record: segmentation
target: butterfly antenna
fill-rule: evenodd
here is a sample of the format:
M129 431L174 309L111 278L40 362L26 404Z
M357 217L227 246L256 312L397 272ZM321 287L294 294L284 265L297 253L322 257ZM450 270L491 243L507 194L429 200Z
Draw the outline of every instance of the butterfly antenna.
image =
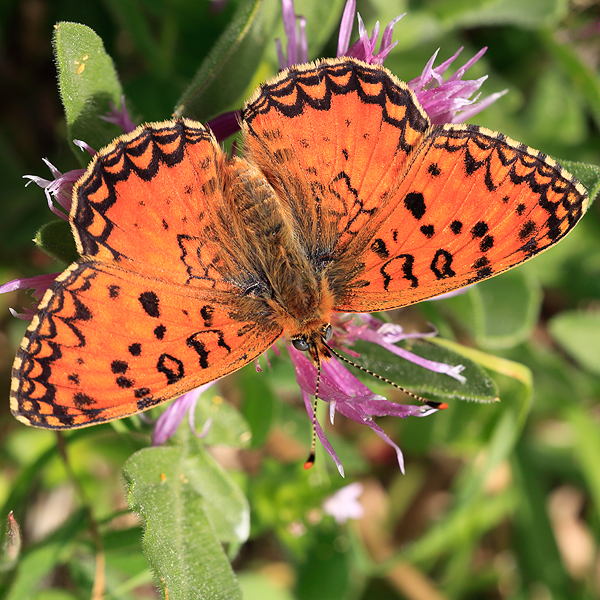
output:
M316 440L317 434L316 435L317 408L319 389L321 374L321 362L317 352L317 376L314 401L313 405L312 426L312 437L310 454L304 465L304 469L310 469L313 465L315 461Z
M366 368L359 365L337 352L330 345L325 344L330 351L338 358L344 362L384 382L401 391L411 397L433 408L440 409L447 409L449 404L440 402L433 401L418 395L408 390L394 382Z

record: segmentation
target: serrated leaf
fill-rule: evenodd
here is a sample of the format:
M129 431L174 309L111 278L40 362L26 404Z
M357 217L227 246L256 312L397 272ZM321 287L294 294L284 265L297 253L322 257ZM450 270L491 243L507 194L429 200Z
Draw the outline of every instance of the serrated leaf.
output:
M34 241L39 248L51 256L68 265L80 258L79 254L76 247L69 223L63 220L56 220L44 224L38 231L34 239Z
M482 402L491 402L498 399L498 390L495 383L478 364L449 349L438 346L424 340L404 340L397 345L425 359L454 366L461 364L466 368L460 374L467 379L464 384L449 375L435 372L395 355L378 345L360 341L355 343L351 349L360 353L359 357L350 359L359 365L416 393L443 399L453 399ZM367 382L364 375L355 374ZM367 380L373 385L374 378Z
M111 58L106 52L101 38L89 27L77 23L61 22L55 25L53 44L58 71L59 89L67 123L67 137L78 160L83 166L88 162L80 150L72 144L73 139L83 140L96 150L102 148L120 133L119 128L98 118L109 112L111 101L117 108L121 106L122 89Z
M176 116L187 116L201 121L205 121L230 107L240 107L247 89L262 58L267 41L272 42L274 29L281 12L280 4L271 0L245 0L240 5L230 24L218 40L210 54L206 58L188 88L177 103L174 112Z
M548 324L549 331L553 338L581 365L592 373L600 374L600 314L595 312L586 313L577 311L567 311L553 317Z
M242 600L242 594L223 548L219 542L219 538L235 538L240 541L248 535L249 515L247 504L240 510L240 501L232 492L234 484L199 445L192 455L185 446L145 448L132 455L125 465L123 472L129 487L127 497L130 507L144 518L145 526L143 549L165 598L195 598L203 600Z

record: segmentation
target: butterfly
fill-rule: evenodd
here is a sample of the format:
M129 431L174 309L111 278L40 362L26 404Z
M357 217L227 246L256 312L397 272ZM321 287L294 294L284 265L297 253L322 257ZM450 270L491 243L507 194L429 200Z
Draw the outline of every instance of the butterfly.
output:
M11 408L17 419L31 425L55 429L81 427L138 413L241 368L258 357L282 336L317 362L330 359L331 315L335 312L374 312L402 307L481 281L516 266L558 242L574 227L589 205L586 190L554 160L499 133L471 125L433 125L410 89L383 67L343 58L292 67L259 87L242 110L243 157L226 155L206 126L184 118L143 125L99 152L75 187L70 222L81 259L67 268L47 291L17 353L12 373Z

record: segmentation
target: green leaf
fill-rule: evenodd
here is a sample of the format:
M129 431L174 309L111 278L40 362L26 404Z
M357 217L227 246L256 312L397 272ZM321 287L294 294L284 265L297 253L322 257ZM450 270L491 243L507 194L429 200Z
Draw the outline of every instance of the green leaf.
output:
M563 43L552 31L541 31L538 35L540 42L557 60L563 71L570 79L574 88L580 92L587 102L596 125L600 127L600 77L595 69L591 68L582 57L576 45Z
M512 471L515 482L513 489L518 490L520 495L514 516L514 525L516 540L514 547L518 560L520 574L524 581L524 589L533 589L533 586L542 584L547 590L549 597L566 599L572 597L570 592L572 583L561 559L547 510L548 495L553 485L543 479L543 473L536 467L534 450L524 441L517 445L512 464Z
M279 3L272 0L243 0L231 22L202 64L190 85L178 102L173 113L177 116L184 115L198 120L205 121L231 107L240 107L247 89L262 58L267 42L272 43L274 29L277 21L281 14Z
M34 239L34 241L39 248L51 256L68 265L80 258L72 233L70 225L67 221L61 220L55 220L44 224L38 231Z
M600 314L593 312L588 313L576 311L567 311L559 314L551 319L548 325L550 334L579 364L591 372L600 375Z
M590 204L594 201L600 190L600 167L595 165L559 159L559 163L578 180L586 189L590 199Z
M295 595L298 600L318 600L343 599L347 597L353 585L357 583L353 577L359 574L352 571L348 553L342 550L340 537L335 529L327 531L321 529L316 531L318 536L315 544L311 545L305 561L299 565Z
M239 582L243 590L245 600L295 600L291 593L276 579L265 574L257 572L242 572L239 576Z
M532 375L528 368L515 362L493 356L472 348L463 347L442 338L433 338L433 342L463 352L473 360L486 367L509 377L501 395L502 402L491 407L486 407L486 412L495 411L491 427L486 425L473 450L479 454L477 460L470 460L456 479L453 485L455 491L453 505L443 517L401 555L412 561L430 561L439 558L440 552L454 555L455 549L474 539L479 540L484 533L495 527L504 519L513 512L520 499L513 486L497 494L490 494L486 487L495 470L514 453L514 448L520 437L532 403ZM456 410L450 409L439 417L449 419L452 433L462 426L469 432L477 429L478 423L456 423L452 418ZM465 441L464 437L459 443L463 445ZM465 410L469 405L461 405Z
M573 429L573 451L587 484L586 488L592 498L597 518L600 510L600 463L597 458L600 454L600 428L595 420L591 418L588 411L577 406L569 408L566 412L568 421Z
M472 539L480 539L488 532L496 527L513 512L518 501L517 492L512 488L504 492L480 502L473 502L456 508L437 523L400 554L399 558L414 562L432 561L438 558L440 554L451 554L467 540Z
M124 475L129 487L127 498L131 508L143 517L145 524L143 548L165 598L196 598L204 600L241 600L242 594L219 540L226 542L240 543L246 539L249 531L249 510L244 497L227 475L201 446L183 446L146 448L132 455L124 466Z
M119 133L119 128L98 118L109 112L111 100L116 107L121 107L122 90L112 60L105 51L101 38L88 27L77 23L61 22L55 25L53 43L58 72L59 88L67 123L67 136L70 143L75 139L83 140L97 151L108 143ZM71 145L81 165L87 164L88 160L78 147Z
M468 290L466 294L445 300L463 326L475 339L477 345L487 349L499 349L513 347L528 339L537 322L541 306L542 296L541 290L536 280L523 269L516 269L480 283Z
M497 424L495 436L500 446L515 443L524 425L531 408L533 397L533 378L531 370L526 366L520 363L486 353L474 348L460 345L453 341L437 337L430 340L435 344L449 349L453 349L461 355L472 360L486 369L490 370L507 377L518 383L518 390L512 393L514 400L513 405L509 405L510 409L503 406L503 418L507 420L507 425ZM501 456L502 452L489 452L486 461L486 465L494 465L495 453ZM509 436L502 428L511 432Z
M544 148L546 152L552 152L552 148L557 147L562 150L565 146L571 148L582 145L589 134L588 118L581 94L573 93L571 82L568 76L556 67L555 61L548 61L547 65L541 71L536 80L532 82L533 88L523 117L528 129L528 137L534 146Z
M41 590L34 596L29 599L31 600L79 600L80 596L74 594L64 590L54 589L44 589L46 590Z
M435 372L402 358L375 344L359 341L351 348L362 355L351 360L374 373L392 381L413 392L443 399L455 399L482 402L491 402L497 400L498 392L497 386L479 365L447 348L441 347L426 341L416 339L402 341L398 346L422 358L454 366L461 364L466 368L460 374L467 379L464 384L449 375ZM371 376L368 382L371 388L376 380ZM368 375L356 373L364 381Z
M490 0L475 3L471 0L442 0L432 6L435 13L447 27L459 28L468 27L480 27L486 25L514 25L529 29L547 27L559 22L567 13L567 4L565 0L531 0L527 2L520 0Z
M106 0L107 5L122 31L126 32L128 43L137 48L145 59L149 69L164 76L170 57L165 47L161 47L160 38L164 34L164 30L159 31L153 30L152 26L157 21L165 28L172 24L173 13L169 14L169 3L165 3L161 8L159 4L149 10L140 3L133 0ZM156 21L152 24L152 17Z

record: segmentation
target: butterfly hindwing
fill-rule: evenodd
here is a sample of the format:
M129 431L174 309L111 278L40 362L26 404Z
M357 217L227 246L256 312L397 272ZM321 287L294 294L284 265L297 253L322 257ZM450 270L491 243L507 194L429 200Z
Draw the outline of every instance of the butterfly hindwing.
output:
M408 305L488 278L513 267L541 252L557 242L571 230L586 210L589 199L583 186L553 160L541 153L495 132L474 126L448 125L434 128L413 155L394 197L395 209L379 227L364 253L365 269L359 276L360 293L350 293L337 308L351 312L382 310Z
M230 313L234 302L227 295L146 278L118 267L97 263L75 263L60 276L44 298L18 352L13 371L11 407L16 417L33 425L51 428L73 428L114 419L136 413L236 370L261 354L282 332L275 327L270 331L258 328L256 324L236 320Z

